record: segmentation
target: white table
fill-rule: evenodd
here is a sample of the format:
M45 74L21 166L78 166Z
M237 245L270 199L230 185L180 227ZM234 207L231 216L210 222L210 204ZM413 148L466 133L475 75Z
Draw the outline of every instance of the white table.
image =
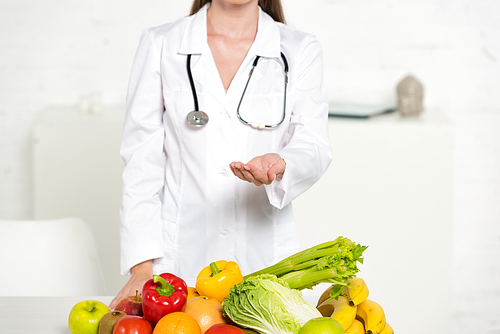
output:
M0 297L0 334L29 334L33 333L40 334L70 334L68 326L68 316L71 309L76 303L85 300L98 300L108 305L114 297L110 296L78 296L74 297ZM315 306L319 296L307 294L304 294L304 299Z
M0 297L0 334L14 334L18 333L23 334L27 333L48 334L70 334L68 326L68 316L70 311L75 304L84 300L98 300L108 305L114 297L108 296L77 296L73 297Z

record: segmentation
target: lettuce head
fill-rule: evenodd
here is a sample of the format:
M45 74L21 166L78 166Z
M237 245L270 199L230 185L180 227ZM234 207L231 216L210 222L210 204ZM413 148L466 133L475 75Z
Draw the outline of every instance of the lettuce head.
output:
M302 326L309 320L313 318L322 317L321 313L314 307L306 302L302 297L301 291L290 288L287 282L271 274L263 274L250 277L232 287L229 294L223 301L222 306L224 313L228 316L237 324L243 327L250 328L260 333L267 334L298 334Z

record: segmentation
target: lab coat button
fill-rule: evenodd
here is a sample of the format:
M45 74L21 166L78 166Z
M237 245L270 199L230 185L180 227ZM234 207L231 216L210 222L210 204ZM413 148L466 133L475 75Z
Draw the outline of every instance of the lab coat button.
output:
M222 230L220 234L221 234L221 236L225 237L229 235L229 231L225 229L226 230Z

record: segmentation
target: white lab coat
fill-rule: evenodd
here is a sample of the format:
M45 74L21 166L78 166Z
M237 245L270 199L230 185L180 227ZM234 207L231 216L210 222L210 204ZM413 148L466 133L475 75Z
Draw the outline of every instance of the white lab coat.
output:
M321 48L315 37L274 21L260 9L257 36L227 91L223 86L207 42L206 17L208 4L196 14L161 26L145 30L141 37L131 72L121 150L125 165L120 213L121 263L122 274L129 274L131 266L152 258L154 273L170 272L179 275L192 285L199 271L211 262L223 259L237 261L244 274L263 268L300 249L290 202L312 186L326 170L332 158L327 125L328 102L322 78L322 59ZM232 161L248 162L253 157L272 152L280 154L287 164L283 178L265 186L258 187L235 177L228 167ZM280 122L283 110L284 75L280 52L285 53L289 66L289 82L287 92L285 121L274 130L258 130L243 124L237 119L236 110L253 61L257 54L261 57L249 85L240 109L241 114L246 120L271 124ZM197 129L186 122L186 115L195 108L186 68L187 54L192 54L191 67L201 110L209 115L209 123Z

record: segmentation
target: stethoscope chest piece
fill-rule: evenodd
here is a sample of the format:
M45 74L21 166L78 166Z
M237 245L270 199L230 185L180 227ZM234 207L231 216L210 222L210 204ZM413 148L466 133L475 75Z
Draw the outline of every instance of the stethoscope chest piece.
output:
M204 112L195 110L188 113L186 118L189 124L196 127L200 127L205 125L208 123L209 119L208 115Z

